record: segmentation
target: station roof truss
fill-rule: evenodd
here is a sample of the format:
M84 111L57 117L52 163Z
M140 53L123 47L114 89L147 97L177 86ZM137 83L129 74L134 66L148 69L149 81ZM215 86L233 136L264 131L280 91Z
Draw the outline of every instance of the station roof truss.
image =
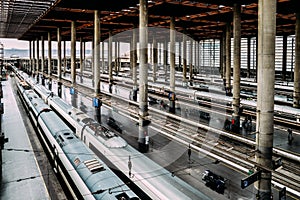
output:
M71 22L75 20L76 26L76 40L93 41L94 14L94 10L99 10L100 15L101 39L102 41L108 38L110 32L113 36L117 34L125 40L130 41L130 34L121 34L138 27L139 23L139 0L112 0L108 1L100 0L59 0L52 2L47 0L41 1L13 1L5 0L1 2L1 9L3 9L3 5L10 5L10 2L20 2L18 4L12 4L4 24L2 19L5 14L1 14L1 26L6 25L7 29L1 29L1 35L7 37L11 36L23 40L35 40L50 33L53 40L56 40L57 34L57 28L60 27L63 40L70 40L71 30ZM175 21L175 31L183 33L198 41L205 39L216 39L221 37L228 22L232 25L233 17L233 6L237 3L241 5L241 23L242 37L254 37L257 35L258 19L258 0L195 0L191 1L185 0L148 0L148 26L152 28L158 28L155 33L148 34L164 35L166 31L170 28L170 16L174 17ZM294 35L295 27L297 7L296 0L277 0L277 7L276 14L277 20L276 25L277 35ZM22 12L28 12L22 18L16 14L21 12L21 7L24 7ZM37 3L36 8L28 2ZM48 10L40 10L48 5ZM38 14L33 12L34 9L39 10ZM18 6L21 2L25 2L23 6ZM30 15L31 21L28 20Z
M0 5L0 38L19 38L28 30L31 25L36 23L40 16L42 16L53 4L55 0L1 0Z

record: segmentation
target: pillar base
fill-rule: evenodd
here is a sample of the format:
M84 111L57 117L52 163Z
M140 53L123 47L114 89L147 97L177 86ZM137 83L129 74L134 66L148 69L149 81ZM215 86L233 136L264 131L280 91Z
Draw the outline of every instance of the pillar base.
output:
M113 84L111 83L109 83L109 93L112 93L112 88Z
M97 107L95 107L95 118L94 116L95 120L97 120L100 124L101 122L101 106Z
M48 83L48 88L51 92L52 88L52 80L53 79L49 78Z
M271 193L265 193L261 192L256 194L256 199L259 200L273 200L273 197Z
M62 95L62 83L60 82L58 82L58 96L61 97Z
M234 120L234 123L231 124L231 131L235 133L240 133L240 116L233 116L232 120Z
M133 89L132 92L132 99L133 101L137 101L137 92L138 90L137 89Z
M45 78L43 74L41 78L42 80L42 85L45 86Z
M141 153L147 153L149 150L149 144L141 143L139 141L138 146L138 148Z
M174 100L170 100L169 103L169 112L171 113L175 113L175 108L176 110L175 105L175 101Z

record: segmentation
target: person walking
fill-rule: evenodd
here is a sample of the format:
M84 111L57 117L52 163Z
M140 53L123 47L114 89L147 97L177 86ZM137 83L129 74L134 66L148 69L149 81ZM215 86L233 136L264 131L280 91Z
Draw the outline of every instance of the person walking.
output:
M287 132L288 130L288 144L291 145L294 138L293 137L291 128L288 128Z
M189 163L191 162L191 147L189 143L188 151L188 155Z

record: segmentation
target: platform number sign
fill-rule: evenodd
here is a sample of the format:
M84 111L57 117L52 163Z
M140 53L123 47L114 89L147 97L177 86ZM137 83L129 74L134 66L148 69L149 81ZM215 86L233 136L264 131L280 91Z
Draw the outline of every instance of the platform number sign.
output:
M241 188L243 189L247 187L253 183L258 180L260 180L261 176L261 171L258 171L245 178L241 180Z
M102 106L102 101L96 97L94 97L93 100L93 106L96 108L98 108Z
M176 97L175 93L171 92L170 91L168 97L170 101L175 101Z
M282 188L279 192L279 200L286 200L286 187Z
M93 106L97 108L98 106L99 108L99 102L98 98L94 97L93 100Z
M70 94L73 95L75 94L75 88L71 87L70 90Z

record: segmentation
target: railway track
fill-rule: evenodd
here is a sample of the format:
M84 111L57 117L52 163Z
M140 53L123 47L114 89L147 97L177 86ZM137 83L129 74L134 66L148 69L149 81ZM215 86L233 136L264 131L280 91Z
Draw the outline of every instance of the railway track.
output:
M149 110L150 115L148 119L155 123L151 123L152 127L157 130L166 134L164 135L172 139L176 138L179 141L191 144L194 149L201 149L206 152L209 151L211 155L215 155L216 158L224 158L230 163L234 163L234 166L241 166L244 170L241 171L247 174L247 170L257 167L260 168L266 168L263 166L257 166L254 160L254 155L255 141L230 133L227 133L222 130L217 130L213 128L203 128L208 125L201 125L196 122L183 119L180 120L180 126L178 125L179 121L172 118L179 118L172 115L150 107ZM285 150L274 148L274 156L278 157L281 156L283 165L278 171L273 171L273 180L276 186L284 185L290 188L290 191L294 191L299 193L298 188L300 188L300 172L299 168L286 167L299 164L300 156L294 154L295 160L289 158L287 159L277 153ZM123 99L115 95L109 94L104 92L100 97L104 100L103 102L106 106L111 107L113 106L115 111L132 119L138 122L138 107L137 103ZM92 100L93 94L93 90L84 86L76 85L78 91L84 91L87 97ZM220 136L215 142L214 140L206 141L206 137L202 134L209 131L209 132ZM161 125L157 123L161 118L162 113L164 113L168 119L168 124L164 124L162 130ZM192 131L188 131L192 126L194 131L197 127L197 132L193 134L186 134ZM227 112L228 108L227 106L219 108L222 110ZM71 87L71 85L68 81L64 81L67 87ZM182 130L178 130L179 126ZM177 134L174 134L175 130ZM266 170L272 170L271 168ZM114 99L114 101L110 100ZM124 102L126 103L119 103Z
M257 167L259 168L273 171L274 181L284 185L288 185L292 190L297 191L300 186L300 171L297 167L292 170L290 168L286 168L283 166L296 165L297 160L286 159L280 155L274 152L274 159L282 157L282 163L285 163L278 170L268 169L263 166L258 166L255 162L254 158L255 152L255 142L252 140L243 138L243 139L239 141L235 139L221 136L215 133L218 137L208 139L206 135L207 131L196 126L192 127L192 123L188 123L184 120L179 121L168 116L166 121L161 121L161 112L155 114L155 109L150 109L149 114L152 122L151 127L168 137L170 139L174 139L175 136L178 140L186 142L186 144L192 144L194 148L197 147L210 152L210 153L223 158L230 162L249 170ZM117 103L114 103L115 108L119 110L122 114L129 115L138 122L137 116L138 111L137 106L131 105L126 108L123 106L118 107ZM197 132L194 131L197 127ZM297 154L296 157L300 158ZM213 132L209 133L213 135Z

